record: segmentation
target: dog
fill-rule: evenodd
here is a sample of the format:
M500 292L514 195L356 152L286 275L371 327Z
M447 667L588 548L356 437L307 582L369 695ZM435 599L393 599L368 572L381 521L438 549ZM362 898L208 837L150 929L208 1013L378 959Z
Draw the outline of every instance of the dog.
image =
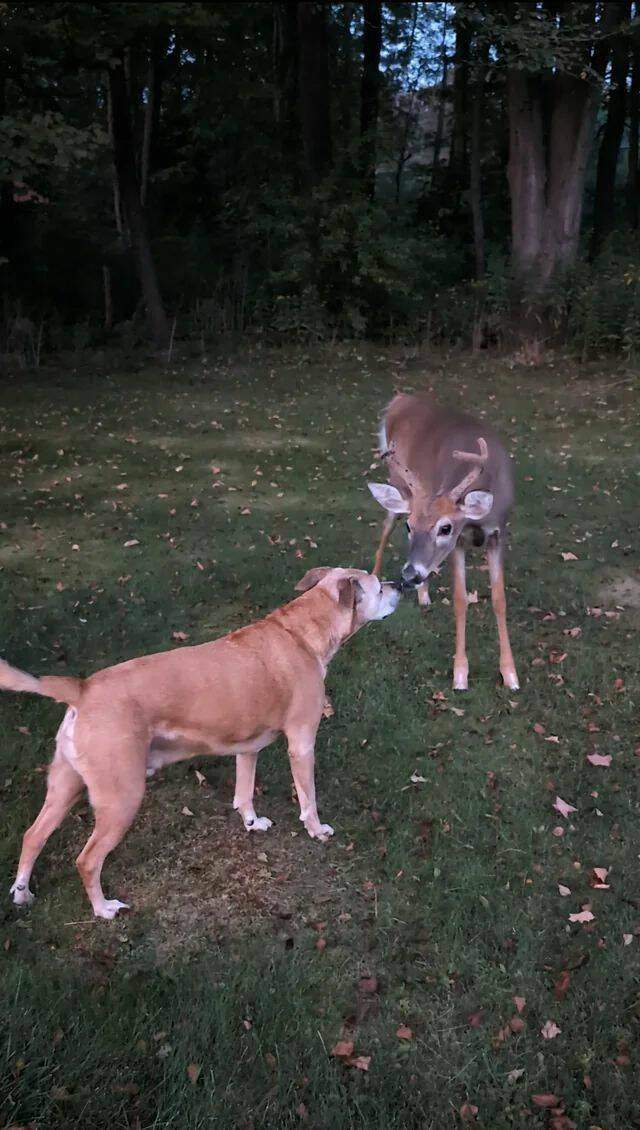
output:
M134 819L144 795L146 776L163 766L198 755L236 754L235 807L249 832L266 831L273 822L256 814L253 801L257 754L281 733L287 738L292 775L300 806L300 817L310 837L326 842L334 828L320 822L316 804L314 770L314 741L325 703L324 682L328 664L342 644L370 621L383 619L395 611L401 594L399 586L359 570L323 567L309 570L295 588L303 594L258 621L211 642L140 657L96 672L87 679L59 676L34 677L0 660L0 689L35 693L69 705L57 735L54 759L49 768L46 801L32 826L25 831L17 875L11 890L14 903L24 906L34 900L28 884L37 855L86 787L95 817L95 829L75 862L96 917L111 919L128 904L104 896L100 876L105 859L121 840Z

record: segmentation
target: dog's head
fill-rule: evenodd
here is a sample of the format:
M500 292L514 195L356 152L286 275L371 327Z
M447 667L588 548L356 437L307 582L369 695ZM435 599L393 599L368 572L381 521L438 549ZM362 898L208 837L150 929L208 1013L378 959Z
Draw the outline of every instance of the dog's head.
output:
M340 610L351 614L351 626L347 634L352 634L369 621L384 619L396 610L401 594L399 587L393 582L380 581L377 577L362 570L324 567L310 569L295 587L297 592L305 592L318 585L329 594Z

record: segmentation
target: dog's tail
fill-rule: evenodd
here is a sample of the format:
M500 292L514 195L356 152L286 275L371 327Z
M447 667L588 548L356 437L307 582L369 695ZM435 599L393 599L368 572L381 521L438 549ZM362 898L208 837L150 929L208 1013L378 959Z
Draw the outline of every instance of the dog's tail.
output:
M83 680L78 678L63 676L48 676L37 678L12 666L0 658L0 689L21 692L32 693L51 698L59 702L75 706L79 703L83 687Z

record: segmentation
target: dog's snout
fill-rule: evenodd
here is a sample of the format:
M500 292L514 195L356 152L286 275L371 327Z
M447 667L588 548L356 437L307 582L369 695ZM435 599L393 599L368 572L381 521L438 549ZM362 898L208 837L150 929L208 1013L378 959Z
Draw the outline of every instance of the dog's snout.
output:
M418 585L426 579L426 573L419 569L410 562L407 562L404 566L401 573L402 581L408 585Z

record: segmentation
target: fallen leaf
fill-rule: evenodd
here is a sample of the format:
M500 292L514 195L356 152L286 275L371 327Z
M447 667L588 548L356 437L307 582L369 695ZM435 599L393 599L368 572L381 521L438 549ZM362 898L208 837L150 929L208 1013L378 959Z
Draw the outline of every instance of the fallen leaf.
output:
M190 1082L194 1085L196 1084L201 1073L201 1065L194 1063L190 1063L187 1067L186 1071Z
M552 834L556 837L562 837L564 834L564 828L561 826L557 826L552 830Z
M378 990L378 980L374 975L369 977L363 978L359 981L358 988L359 991L364 994L375 994Z
M475 1105L468 1102L462 1104L459 1112L462 1121L466 1123L470 1123L476 1120L479 1108Z
M594 914L588 909L584 909L577 913L569 915L569 921L576 923L587 923L593 921L595 918Z
M172 631L172 638L177 641L185 641L189 639L189 634L182 631Z
M478 595L477 590L474 590L467 593L467 600L469 604L474 604L478 603Z
M540 723L536 722L533 727L534 732L541 735L547 732L545 726Z
M346 1061L347 1066L355 1068L362 1071L368 1071L372 1057L359 1055L359 1056L349 1058Z
M623 942L626 947L631 944L633 940L633 935L628 933L623 933Z
M411 1040L413 1037L413 1031L409 1027L401 1025L396 1031L396 1035L398 1039L405 1040Z
M520 1015L522 1013L526 1005L526 998L518 996L514 996L513 1000L516 1006L517 1011Z
M549 1040L556 1038L561 1033L561 1029L559 1028L554 1020L547 1020L541 1030L541 1034L544 1039Z
M194 771L198 785L201 786L205 785L207 783L207 779L204 774L202 774L199 770L195 769Z
M181 811L183 815L192 817L195 814L186 806L184 806Z
M139 545L139 540L137 539L129 539L131 540L127 540L124 544L124 547L127 548L133 547Z
M561 897L568 897L571 893L571 889L559 883L558 887L558 891Z
M609 872L609 868L594 867L592 870L592 874L590 880L590 886L594 889L610 889L610 885L605 882Z
M417 774L415 771L411 776L409 780L413 783L426 783L426 778Z
M610 767L613 756L609 754L603 755L596 753L591 753L586 756L586 758L592 765L597 766Z
M301 1120L305 1121L308 1120L308 1110L304 1103L301 1102L297 1108L297 1112Z
M573 553L571 552L561 552L561 556L564 562L571 561L576 561L580 559Z
M509 1022L509 1027L513 1033L518 1033L524 1030L525 1026L525 1021L519 1016L514 1016Z
M517 1082L521 1078L524 1073L524 1069L513 1069L507 1074L507 1079L508 1083L513 1084Z
M330 1054L334 1057L343 1058L349 1057L353 1054L354 1046L353 1041L338 1041L331 1050Z
M537 1094L531 1096L531 1100L534 1105L543 1108L552 1108L558 1106L559 1100L556 1095L550 1093L548 1094Z
M557 795L552 807L563 816L563 817L567 818L571 812L577 812L577 808L571 805L560 797Z
M322 952L326 949L327 943L326 939L323 937L319 937L315 943L315 947L318 951Z
M568 990L570 983L570 974L568 970L564 968L561 972L558 978L554 984L554 995L556 1000L560 1001L564 999Z
M468 1016L467 1021L470 1027L475 1028L481 1028L483 1021L483 1010L479 1008L479 1010L473 1013Z

